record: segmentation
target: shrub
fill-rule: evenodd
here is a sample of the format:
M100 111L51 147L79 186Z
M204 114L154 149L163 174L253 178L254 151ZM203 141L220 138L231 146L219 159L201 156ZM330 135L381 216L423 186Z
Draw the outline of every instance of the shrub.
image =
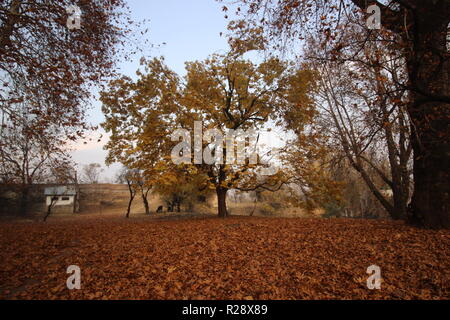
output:
M267 216L271 216L275 214L276 212L275 208L269 204L268 203L264 203L260 206L259 210L261 214Z
M273 209L278 210L279 210L283 207L282 203L278 202L271 201L268 203Z
M337 203L331 202L329 202L324 205L324 209L325 211L322 217L327 218L335 217L339 217L341 216L342 208Z

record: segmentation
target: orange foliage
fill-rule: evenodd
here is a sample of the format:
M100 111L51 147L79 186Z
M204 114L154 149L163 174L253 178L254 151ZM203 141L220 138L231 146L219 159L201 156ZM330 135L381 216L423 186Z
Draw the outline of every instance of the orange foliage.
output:
M448 231L419 230L397 222L383 221L332 219L286 219L234 217L225 220L216 218L176 221L157 221L147 217L133 219L89 218L73 221L51 220L46 224L4 223L0 224L0 259L1 263L0 284L0 299L240 299L249 297L259 299L448 299L450 291L448 282L450 235ZM66 288L66 270L69 265L78 265L81 269L81 289L71 291ZM372 264L380 265L382 279L381 290L369 290L366 285L368 275L365 270Z

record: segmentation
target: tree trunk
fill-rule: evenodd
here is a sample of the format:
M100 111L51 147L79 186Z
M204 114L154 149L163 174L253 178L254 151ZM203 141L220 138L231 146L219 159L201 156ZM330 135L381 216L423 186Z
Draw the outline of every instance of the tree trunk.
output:
M131 205L134 198L134 196L130 196L130 197L127 209L126 218L129 218L130 213L131 209Z
M445 228L450 229L450 209L449 188L448 157L438 156L439 153L433 151L439 151L432 148L428 148L429 153L433 152L435 156L427 155L423 155L425 152L420 152L414 160L414 182L415 186L410 209L410 222L416 225L432 228ZM443 161L448 162L446 167Z
M51 210L52 206L50 204L47 208L47 212L45 216L44 217L43 221L46 222L47 218L50 216L51 212Z
M450 179L449 175L450 159L450 55L446 47L447 28L450 19L444 15L436 8L429 11L424 11L417 15L414 31L413 47L407 55L407 61L410 85L412 89L412 102L408 108L411 120L411 138L414 155L413 161L414 189L409 215L410 221L417 225L430 228L450 228Z
M145 214L148 215L150 214L149 204L146 196L143 192L142 195L142 197L145 209Z
M385 123L385 128L384 128L388 150L388 155L392 180L392 184L391 186L393 194L393 210L390 216L395 220L405 220L407 216L408 194L409 187L402 181L404 177L402 174L402 165L407 165L402 163L402 158L407 157L402 153L405 152L399 144L398 149L395 145L392 129L392 124L388 122L388 116L386 115ZM386 112L385 108L382 112Z
M47 212L45 216L44 217L43 221L46 222L46 221L50 215L51 213L51 211L56 201L54 197L52 197L50 205L48 205L47 210Z
M416 134L411 137L413 145L414 155L413 165L414 181L414 190L410 207L410 222L416 225L431 228L450 228L450 202L449 195L450 191L449 162L449 149L448 142L442 141L440 144L436 139L438 138L432 129L426 129L417 127ZM413 120L418 123L418 119L414 116Z
M226 197L228 189L220 187L217 187L216 190L217 195L218 199L218 216L223 218L227 216L228 216L227 206L226 203Z
M133 190L132 182L131 181L127 181L127 183L129 190L130 197L127 209L126 218L129 218L130 213L131 209L131 205L134 198L136 194L136 192L137 191Z

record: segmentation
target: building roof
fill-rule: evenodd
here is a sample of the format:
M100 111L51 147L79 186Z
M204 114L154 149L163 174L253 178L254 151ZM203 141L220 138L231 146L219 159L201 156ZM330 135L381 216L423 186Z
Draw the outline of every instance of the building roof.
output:
M77 194L76 189L72 186L57 186L55 187L48 187L44 189L44 195L55 196L59 196L66 195L68 196Z

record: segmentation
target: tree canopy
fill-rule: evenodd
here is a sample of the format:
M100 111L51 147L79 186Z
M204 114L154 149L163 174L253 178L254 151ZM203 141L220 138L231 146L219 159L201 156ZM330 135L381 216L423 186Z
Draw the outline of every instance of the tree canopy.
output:
M307 94L306 88L311 78L307 70L302 70L289 63L272 57L259 64L243 59L242 54L231 53L226 55L214 54L204 61L186 62L187 75L183 80L165 66L162 59L153 59L144 65L146 71L138 73L139 79L135 81L125 77L111 83L110 90L102 93L103 109L107 117L103 127L112 134L110 143L106 147L109 152L109 159L119 161L132 167L141 168L151 177L162 180L170 171L173 164L169 158L175 144L170 138L177 129L188 130L188 147L183 154L189 159L193 159L199 146L202 151L199 156L205 155L204 149L209 150L214 160L210 163L203 161L196 163L192 160L188 171L190 175L202 175L205 179L203 188L209 188L216 191L218 198L219 216L227 216L226 196L228 189L253 190L258 188L277 189L289 180L283 172L275 172L267 176L261 175L262 162L261 158L265 155L259 155L259 161L253 163L248 159L241 163L237 163L238 157L234 149L238 143L244 143L245 154L251 157L258 142L257 136L242 136L235 140L215 136L203 137L197 146L190 147L191 136L196 127L196 121L201 124L197 129L207 135L208 129L213 129L224 136L232 130L244 132L253 128L261 128L270 120L276 121L281 115L301 110L304 118L296 118L305 122L313 116L314 111Z

